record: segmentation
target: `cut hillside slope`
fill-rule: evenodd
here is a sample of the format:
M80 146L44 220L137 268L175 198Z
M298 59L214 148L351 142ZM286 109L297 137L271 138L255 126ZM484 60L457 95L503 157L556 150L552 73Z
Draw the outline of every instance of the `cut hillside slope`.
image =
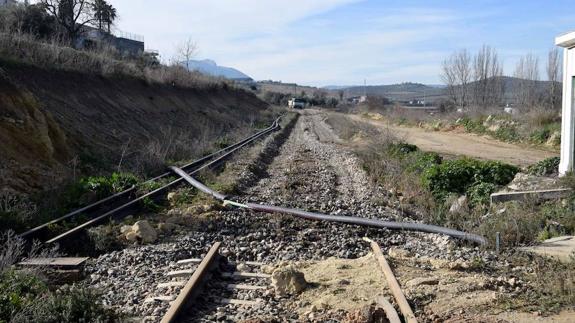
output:
M22 192L42 190L52 186L73 173L93 174L102 170L113 170L121 163L123 169L144 171L151 170L145 159L160 155L168 159L179 159L190 158L190 151L200 155L225 133L243 128L247 132L254 131L247 128L255 123L267 122L272 118L267 112L267 105L250 93L225 86L217 89L200 90L163 85L151 85L138 79L105 77L74 72L48 70L0 61L0 164L0 187Z

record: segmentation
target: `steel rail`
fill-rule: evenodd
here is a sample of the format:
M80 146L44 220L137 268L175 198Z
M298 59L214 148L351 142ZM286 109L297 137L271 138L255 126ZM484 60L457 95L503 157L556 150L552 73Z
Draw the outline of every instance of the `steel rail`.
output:
M54 243L95 224L102 220L111 216L114 214L138 203L146 198L156 196L179 183L183 181L183 177L181 177L163 186L136 198L128 202L88 221L65 232L53 238L46 241L46 243ZM276 129L280 125L275 121L275 127L271 127L251 137L250 141L246 141L230 150L208 163L200 167L193 170L190 174L193 175L207 168L212 167L222 162L238 150L249 144L260 137Z
M215 242L210 249L190 278L184 286L162 319L160 323L169 323L177 321L178 316L190 303L196 297L201 293L202 286L205 282L207 276L214 265L218 256L218 251L221 245L221 242Z
M395 230L415 231L431 233L444 234L455 238L472 242L482 245L487 245L487 240L479 235L433 225L409 222L389 221L351 216L344 216L330 215L269 205L250 203L241 204L237 202L225 200L224 195L213 190L202 184L189 176L180 178L184 179L193 186L212 196L217 199L222 201L226 204L236 205L257 211L272 213L279 213L290 214L304 219L325 221L342 223ZM183 172L174 166L169 167L179 175Z
M48 222L33 228L19 235L22 238L26 238L34 235L50 226L101 206L124 197L129 198L129 194L136 191L136 186L133 186L123 191L112 195L83 207L75 210L58 218L52 220ZM260 136L262 133L266 133L275 129L278 127L280 118L276 118L270 126L256 133L246 137L238 142L189 163L182 166L182 169L187 169L201 164L225 152L233 149ZM160 179L168 177L171 173L170 172L166 172L148 180L147 180L141 184L145 184L156 181Z

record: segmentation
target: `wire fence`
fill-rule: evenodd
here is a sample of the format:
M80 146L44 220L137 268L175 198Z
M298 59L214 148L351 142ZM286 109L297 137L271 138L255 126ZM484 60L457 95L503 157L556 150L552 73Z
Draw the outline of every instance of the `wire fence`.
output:
M114 30L112 33L115 37L128 39L131 40L142 42L144 42L144 36L142 35L131 33L126 32L119 30Z

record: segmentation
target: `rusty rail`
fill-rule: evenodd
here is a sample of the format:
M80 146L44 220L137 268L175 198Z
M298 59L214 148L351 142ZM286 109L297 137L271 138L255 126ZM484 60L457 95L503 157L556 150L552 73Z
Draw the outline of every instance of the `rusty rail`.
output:
M212 246L191 277L182 289L179 294L163 317L160 323L169 323L177 321L178 315L200 294L201 289L207 278L218 256L218 251L221 245L221 242L216 242Z
M140 196L131 196L137 192L136 187L132 187L74 211L29 230L21 234L20 237L29 239L36 238L48 229L52 225L65 221L81 214L88 215L90 219L78 226L46 241L46 243L53 243L61 240L120 212L126 210L131 207L136 207L144 198L154 198L159 196L170 188L180 183L183 179L179 178L159 188ZM249 144L255 140L275 130L279 127L279 117L269 127L249 136L234 144L217 151L185 165L181 167L189 173L194 174L206 168L215 166L230 157L233 153ZM169 177L172 172L166 172L160 175L146 181L146 183ZM108 206L107 210L104 206Z
M390 288L407 323L417 323L417 320L405 296L402 291L400 286L392 270L384 256L379 246L376 242L371 240L367 238L364 238L365 241L369 242L375 256L380 266Z

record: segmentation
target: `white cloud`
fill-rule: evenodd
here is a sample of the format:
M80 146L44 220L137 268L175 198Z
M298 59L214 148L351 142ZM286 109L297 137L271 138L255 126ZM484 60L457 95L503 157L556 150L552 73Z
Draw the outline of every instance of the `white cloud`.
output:
M256 79L271 79L317 85L361 83L365 77L370 84L406 81L437 83L440 63L453 50L464 48L475 49L485 42L490 43L489 36L484 33L491 16L501 16L501 12L490 9L466 11L420 7L391 8L379 2L368 2L360 0L202 0L110 0L120 14L119 28L126 31L145 35L147 48L160 50L164 61L173 57L175 45L189 37L197 41L200 48L198 58L211 58L220 64L237 68ZM500 53L512 54L513 47L509 48L503 44ZM506 68L510 68L517 55L511 55L510 60L505 60Z

